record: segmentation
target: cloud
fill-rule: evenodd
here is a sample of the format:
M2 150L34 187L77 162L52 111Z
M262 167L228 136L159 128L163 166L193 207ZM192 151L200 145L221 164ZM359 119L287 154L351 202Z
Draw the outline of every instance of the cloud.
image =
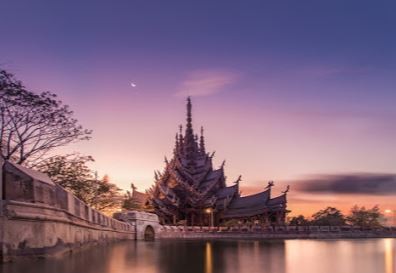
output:
M230 86L238 80L239 76L237 73L229 71L223 70L198 70L192 72L188 74L186 79L182 83L180 87L178 92L176 92L176 96L207 96L223 91L225 87Z
M299 181L292 186L299 191L310 193L327 193L350 194L380 195L391 195L396 194L396 174L347 174L345 175L323 175L310 178L306 180Z

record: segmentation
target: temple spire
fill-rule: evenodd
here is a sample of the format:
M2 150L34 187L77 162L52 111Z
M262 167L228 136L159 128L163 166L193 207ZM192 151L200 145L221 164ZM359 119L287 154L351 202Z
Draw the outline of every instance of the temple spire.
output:
M206 153L205 147L204 134L204 130L202 126L201 128L200 144L200 150L201 154L205 155Z
M178 150L179 154L183 154L184 152L184 144L182 130L183 129L182 125L179 125L179 132L178 137L179 135L178 144Z
M186 122L187 120L185 136L188 140L189 137L191 140L194 140L192 124L192 108L191 99L189 96L187 99L187 117Z
M179 152L179 134L177 133L176 132L175 141L174 155L177 155Z
M187 100L187 121L185 134L184 139L184 144L186 155L188 159L193 159L195 156L195 146L196 144L192 126L192 106L190 97L188 97Z

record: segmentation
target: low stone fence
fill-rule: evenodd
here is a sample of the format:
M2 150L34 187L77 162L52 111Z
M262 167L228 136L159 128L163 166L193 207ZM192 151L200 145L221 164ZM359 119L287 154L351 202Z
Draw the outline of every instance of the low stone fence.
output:
M67 190L51 181L47 176L38 172L10 162L5 162L2 170L4 173L2 184L3 194L2 198L6 201L24 202L30 204L36 204L50 207L56 209L67 211L67 213L79 218L83 219L91 223L123 229L126 224L109 217L90 207Z
M347 226L243 226L221 227L203 227L195 226L191 227L187 226L162 226L160 237L166 239L178 238L193 239L218 238L251 238L274 239L300 239L309 238L313 239L350 238L372 238L389 237L396 238L396 227L369 229Z
M10 261L22 257L44 257L73 250L80 247L95 244L129 239L134 241L136 233L135 226L109 217L90 207L68 191L57 185L44 175L21 166L6 162L0 172L0 186L1 190L0 211L0 262Z
M91 220L88 220L70 213L68 211L42 204L27 203L15 201L7 201L3 206L3 215L0 219L1 232L0 236L1 260L3 262L14 260L23 257L45 257L74 250L81 247L95 244L99 244L122 240L135 240L135 230L133 226L102 215Z

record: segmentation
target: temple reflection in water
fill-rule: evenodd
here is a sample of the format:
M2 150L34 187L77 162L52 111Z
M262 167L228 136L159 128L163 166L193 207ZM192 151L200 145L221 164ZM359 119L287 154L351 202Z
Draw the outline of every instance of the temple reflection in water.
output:
M277 240L267 241L245 240L191 240L187 241L169 240L164 240L152 242L126 242L87 249L76 254L58 259L50 259L1 265L0 272L5 273L55 273L83 272L88 273L128 273L132 272L147 273L258 273L266 272L277 273L348 273L352 272L365 273L396 273L395 263L396 249L396 239L363 239L361 240Z

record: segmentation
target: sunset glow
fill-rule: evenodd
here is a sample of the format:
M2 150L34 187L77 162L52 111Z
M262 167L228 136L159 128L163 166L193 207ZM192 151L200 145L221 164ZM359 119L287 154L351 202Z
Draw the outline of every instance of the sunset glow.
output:
M304 9L295 1L286 13L282 4L269 4L271 11L256 1L248 9L229 2L226 7L213 3L209 6L191 5L179 0L160 8L145 1L139 1L131 8L126 1L114 2L111 13L101 0L94 4L79 3L78 8L55 1L6 1L5 8L19 13L19 20L13 19L15 12L2 14L3 21L13 21L12 26L0 25L4 38L0 44L0 66L15 74L29 88L36 91L52 90L75 111L75 117L86 127L93 130L93 139L62 148L59 153L77 152L95 157L94 167L101 176L106 174L121 188L128 191L131 181L142 191L152 186L154 170L163 170L165 156L171 157L175 137L179 124L185 124L185 101L187 96L192 96L194 131L204 125L207 151L216 151L215 163L219 165L226 159L225 171L229 184L242 174L242 195L262 191L270 179L275 181L277 194L290 185L288 204L292 215L303 214L308 215L330 204L347 212L355 204L368 207L379 205L385 213L395 212L396 176L396 91L395 17L388 8L379 4L374 9L385 13L375 13L366 16L348 12L356 7L348 3L312 3L317 12ZM337 187L344 176L355 179L358 185L373 184L378 177L380 184L365 191ZM327 188L312 187L316 181L327 184ZM373 10L360 1L359 9ZM309 23L308 18L315 18L315 24Z

